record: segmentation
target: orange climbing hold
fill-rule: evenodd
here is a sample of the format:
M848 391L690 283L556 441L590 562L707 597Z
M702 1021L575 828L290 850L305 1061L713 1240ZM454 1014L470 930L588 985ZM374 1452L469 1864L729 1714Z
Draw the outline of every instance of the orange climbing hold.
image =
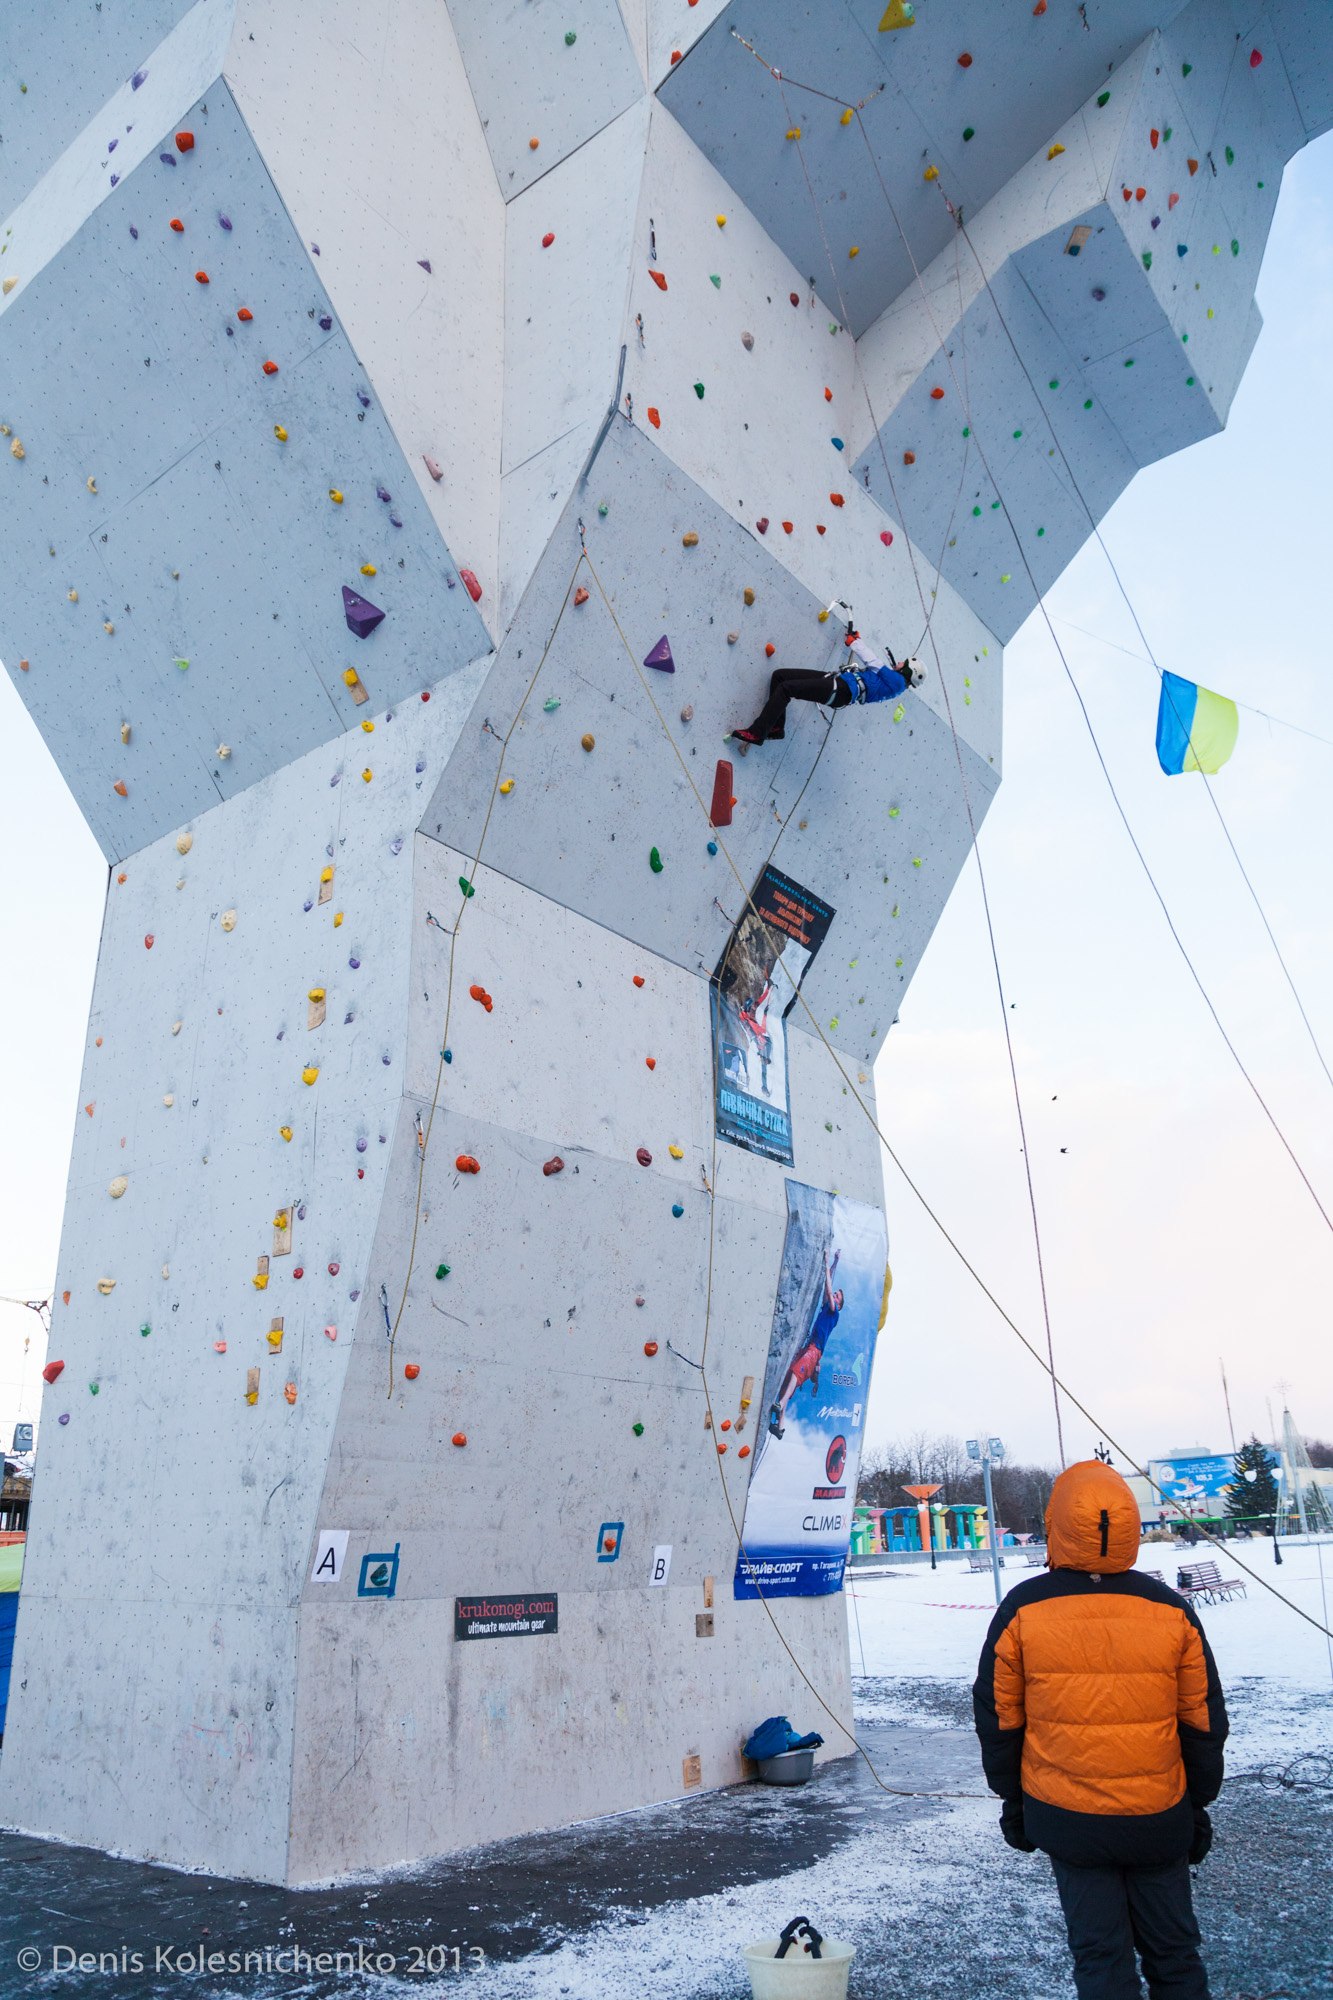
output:
M128 788L123 780L118 780L113 784L113 789L120 797L125 798L128 796Z
M742 1459L749 1456L752 1448L747 1444L739 1446L738 1455Z
M493 1010L493 999L482 985L472 984L469 988L470 997L475 1001L483 1005L488 1013Z
M968 52L964 51L958 56L957 60L958 66L965 68L971 67L973 62L973 56Z
M645 1058L646 1067L651 1071L655 1070L656 1066L656 1059L650 1056Z
M1199 165L1199 160L1192 158L1187 158L1187 165L1191 178L1197 173Z
M183 233L184 227L183 221L178 218L171 218L169 226L175 233Z
M833 506L841 508L844 504L844 495L832 491L829 495L830 502Z
M776 651L776 647L771 641L765 644L765 655L770 658L774 656Z
M196 282L202 285L207 285L211 282L206 271L202 270L196 270L195 277Z
M589 593L585 587L580 586L575 590L573 602L575 606L579 606L588 601Z
M668 291L668 283L665 274L655 269L649 271L650 280L663 292Z
M833 398L831 388L826 385L823 390L825 402L831 402Z
M529 146L530 150L535 151L539 148L540 140L536 135L529 138Z
M457 1156L455 1164L458 1171L465 1174L477 1174L480 1170L480 1163L475 1157L468 1154L461 1154Z
M728 1446L726 1441L718 1441L717 1448L718 1455L723 1455L727 1452Z
M648 406L647 413L649 423L655 428L660 428L661 420L659 410L654 406Z
M404 1367L404 1375L407 1380L416 1380L419 1376L420 1372L420 1368L419 1364L413 1363L407 1363Z
M267 375L271 376L279 372L278 364L270 360L266 360L263 364L263 372Z
M243 307L238 309L236 317L241 323L250 323L253 318L253 313L247 308Z
M175 145L178 152L185 153L194 149L195 143L194 135L189 130L182 130L175 133Z
M930 394L932 400L943 400L945 392L942 386L937 385L931 388Z
M636 988L642 988L645 984L645 977L642 975L633 975L632 982Z
M457 1447L462 1447L466 1446L468 1441L466 1433L462 1431L458 1431L453 1434L451 1442Z
M790 521L784 520L781 524L785 533L789 535L794 531L794 524Z
M1159 128L1151 128L1149 136L1150 138L1150 145L1154 150L1158 147L1160 136Z

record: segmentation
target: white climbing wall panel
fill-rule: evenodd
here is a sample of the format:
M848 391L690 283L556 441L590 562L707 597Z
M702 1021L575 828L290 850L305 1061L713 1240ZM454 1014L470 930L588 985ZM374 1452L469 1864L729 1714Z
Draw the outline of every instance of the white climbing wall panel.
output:
M1284 160L1333 118L1333 18L1313 1L1125 0L1114 8L961 0L881 34L882 1L595 0L562 13L551 0L69 1L0 16L0 540L0 652L109 860L108 898L71 1172L3 1771L5 1819L28 1830L178 1864L299 1885L740 1779L740 1743L766 1713L819 1720L762 1606L731 1591L793 1179L873 1205L882 1200L870 1070L1000 779L1002 644L1140 465L1221 425L1258 327L1253 288ZM716 1132L708 978L767 863L833 911L787 1027L793 1165L742 1151ZM771 670L839 661L838 595L871 637L926 660L924 690L863 714L793 709L784 740L740 754ZM776 1602L776 1625L836 1716L850 1711L844 1607L838 1594ZM558 1629L516 1639L456 1637L456 1600L555 1598ZM665 635L675 671L644 664Z

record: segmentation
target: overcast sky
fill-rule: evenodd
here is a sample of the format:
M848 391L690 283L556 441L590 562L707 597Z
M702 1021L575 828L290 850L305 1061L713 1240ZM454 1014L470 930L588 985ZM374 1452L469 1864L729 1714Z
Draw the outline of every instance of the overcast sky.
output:
M1218 1361L1226 1363L1237 1435L1266 1430L1283 1382L1306 1434L1333 1435L1328 1299L1333 1286L1333 1237L1207 1015L1117 817L1063 668L1037 615L1007 651L1004 782L981 837L1029 1136L1058 1367L1099 1423L1066 1413L1068 1455L1087 1456L1103 1425L1135 1455L1161 1455L1190 1443L1229 1448ZM1258 293L1266 324L1224 435L1142 473L1102 528L1161 664L1329 739L1325 744L1242 711L1240 743L1215 792L1333 1069L1333 961L1329 936L1333 719L1326 598L1333 553L1330 327L1333 323L1333 141L1326 138L1288 168ZM1129 816L1184 940L1240 1054L1324 1204L1333 1215L1333 1096L1198 777L1162 778L1153 753L1157 682L1131 621L1094 543L1047 599ZM6 781L0 797L0 932L6 951L0 991L0 1293L44 1298L51 1290L106 876L104 863L8 679L0 677ZM904 1162L1009 1312L1033 1339L1043 1339L1032 1235L998 1003L974 870L969 864L908 994L877 1070L881 1118ZM885 1191L896 1288L870 1397L869 1441L916 1430L1001 1433L1015 1456L1056 1457L1049 1386L888 1166ZM44 1336L34 1315L0 1304L0 1442L38 1409Z

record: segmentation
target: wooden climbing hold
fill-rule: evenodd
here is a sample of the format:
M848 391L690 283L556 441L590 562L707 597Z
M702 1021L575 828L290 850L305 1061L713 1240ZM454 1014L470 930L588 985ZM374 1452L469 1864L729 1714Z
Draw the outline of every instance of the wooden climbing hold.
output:
M663 292L668 291L668 282L664 273L655 269L650 269L649 276L653 283Z
M475 1157L469 1154L461 1154L457 1156L455 1164L458 1171L465 1174L477 1174L480 1170L480 1163Z
M732 763L726 759L719 759L716 764L713 791L709 818L713 828L728 826L732 823L733 791L734 775Z
M550 1177L563 1171L565 1164L561 1156L556 1155L544 1162L542 1170L545 1177Z
M591 752L595 746L595 737L590 733L585 733L581 738L581 745L585 752Z

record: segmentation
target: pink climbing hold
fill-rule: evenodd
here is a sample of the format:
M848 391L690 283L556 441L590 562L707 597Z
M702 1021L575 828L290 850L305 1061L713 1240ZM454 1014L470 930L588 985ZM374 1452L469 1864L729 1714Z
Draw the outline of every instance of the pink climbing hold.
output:
M1257 69L1261 64L1263 60L1262 53L1257 47L1251 50L1249 58L1249 64L1252 69Z
M643 663L645 667L668 673L674 673L675 666L668 637L664 634L645 657Z
M894 538L892 532L888 530L880 531L880 540L886 547L891 546Z
M479 602L482 595L482 588L476 576L470 569L460 569L460 577L471 598L474 603Z
M432 479L438 483L443 479L443 471L437 461L429 455L423 453L423 461Z

